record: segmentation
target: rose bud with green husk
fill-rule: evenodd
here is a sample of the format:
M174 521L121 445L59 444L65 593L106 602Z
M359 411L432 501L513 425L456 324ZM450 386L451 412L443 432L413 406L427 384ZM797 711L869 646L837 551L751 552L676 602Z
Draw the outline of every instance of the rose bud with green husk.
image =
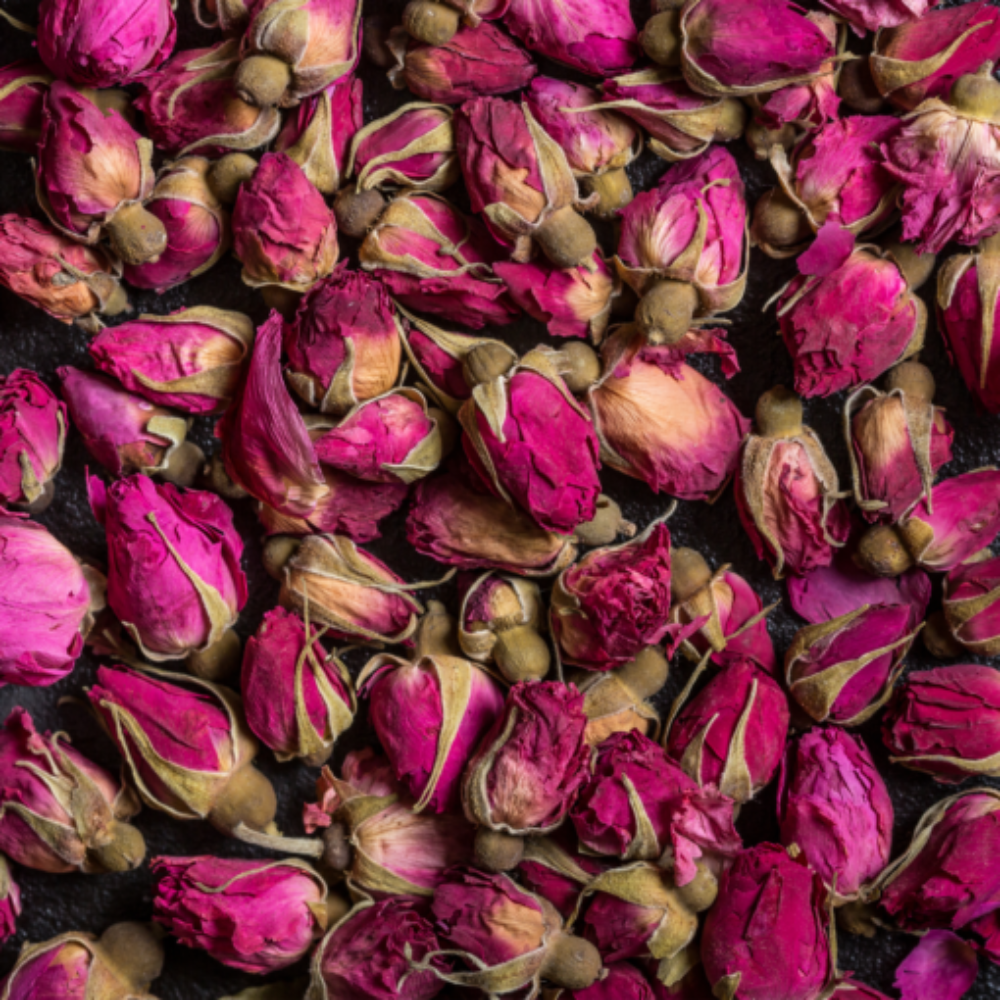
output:
M426 808L435 813L456 812L461 808L461 782L464 767L504 709L504 697L499 685L485 670L453 653L455 624L442 605L432 602L416 633L414 653L409 661L386 653L371 659L358 679L358 691L369 699L369 718L399 780L416 802L414 809L418 812Z
M493 273L492 265L507 255L479 219L464 215L437 194L402 194L391 202L361 246L359 256L363 269L375 273L400 305L475 329L488 325L506 325L520 315L502 281Z
M530 891L548 900L566 920L571 919L582 889L593 877L609 868L608 859L594 857L580 851L572 824L565 824L549 837L531 837L526 841L524 855L516 870L519 879Z
M748 801L769 784L777 770L784 752L790 717L788 700L776 681L750 661L736 661L714 676L698 695L680 709L665 737L666 750L702 788L713 786L740 804Z
M994 656L1000 653L1000 607L997 603L1000 584L1000 559L985 552L986 558L975 557L953 569L945 579L942 605L948 633L962 648L972 653L987 656Z
M153 192L152 143L139 135L117 111L103 112L65 82L53 82L45 103L43 132L38 152L37 187L40 204L56 227L79 241L93 246L105 234L118 257L126 264L140 264L157 259L167 246L167 234L162 222L142 206Z
M551 995L546 994L547 1000L656 1000L658 994L639 970L627 962L616 962L605 967L605 978L596 980L590 987L570 990L562 989L550 991Z
M848 398L844 412L844 426L850 451L855 499L868 521L899 522L918 503L929 497L937 471L951 460L954 432L941 409L933 405L935 382L930 370L918 362L906 362L891 371L886 381L887 392L883 393L871 386L864 386Z
M928 497L920 502L903 521L895 525L881 525L870 528L859 541L855 557L859 566L876 576L894 577L916 566L932 572L948 572L991 545L1000 530L1000 470L985 468L948 479L934 486Z
M895 811L887 789L863 740L836 728L815 728L790 742L783 761L778 793L778 813L782 843L790 849L797 848L841 904L858 897L889 864Z
M86 691L98 718L119 749L134 787L145 804L176 819L206 819L221 832L232 836L240 826L262 831L272 827L277 804L273 786L251 763L259 748L243 720L240 698L230 690L201 679L146 667L141 671L122 666L98 668L96 684Z
M246 643L242 662L241 685L245 715L249 728L282 762L299 757L311 766L321 766L329 759L336 741L353 723L356 707L353 683L345 666L334 653L328 653L320 642L326 631L279 607L267 612L257 631Z
M509 8L511 0L411 0L403 10L403 25L409 35L432 46L447 44L463 24L471 28L478 28L484 20L493 20L503 17Z
M538 585L528 579L488 572L465 582L458 620L458 642L464 654L475 661L495 665L505 679L511 683L527 680L542 680L548 672L551 661L550 650L542 635L547 629L544 605Z
M18 368L6 376L0 376L0 499L4 504L39 512L47 507L54 494L54 479L61 467L68 423L66 407L32 370Z
M803 410L801 398L780 385L761 396L756 408L756 432L747 436L734 488L740 519L760 557L766 557L777 580L789 573L803 575L829 564L836 550L844 544L850 531L850 519L840 493L837 473L814 430L802 424Z
M734 157L721 147L712 147L699 157L674 165L663 175L655 189L642 193L622 211L622 225L616 265L623 280L642 298L635 314L637 324L653 344L675 345L681 341L695 321L733 309L743 298L747 277L746 205L743 186Z
M480 825L476 838L476 862L487 870L502 871L516 867L524 851L524 837L551 832L563 822L588 777L589 749L583 738L587 720L583 710L584 699L574 686L556 682L520 682L510 689L502 715L498 718L466 768L461 791L467 819Z
M258 107L294 107L303 99L318 93L348 74L357 64L360 53L361 0L261 0L252 7L250 24L245 31L241 46L242 61L235 77L236 90L243 99Z
M140 866L146 853L143 835L128 822L141 808L136 798L107 772L71 747L62 734L39 734L26 710L15 707L0 734L0 770L3 776L3 789L0 795L0 849L12 860L28 868L53 873L80 871L90 873L130 871Z
M722 1000L818 1000L835 976L829 940L829 918L825 903L826 891L821 878L801 859L793 858L779 845L764 843L744 851L720 880L718 898L704 924L701 953L706 974L713 987L713 996ZM771 944L761 948L763 940Z
M42 132L44 103L53 75L38 61L19 60L0 68L0 149L31 154L35 153Z

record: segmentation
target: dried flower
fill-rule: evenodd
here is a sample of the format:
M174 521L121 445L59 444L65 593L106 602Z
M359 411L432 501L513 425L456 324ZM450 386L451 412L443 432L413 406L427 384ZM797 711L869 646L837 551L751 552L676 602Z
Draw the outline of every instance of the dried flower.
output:
M38 61L19 60L0 68L0 149L32 154L36 151L43 124L43 106L53 75Z
M16 921L22 912L20 888L11 876L9 865L6 859L0 854L0 941L4 941L10 938L16 931Z
M242 33L249 20L251 0L191 0L191 5L197 22L201 27L220 30L228 36Z
M922 936L917 946L896 969L895 988L900 991L901 1000L961 1000L978 976L979 966L975 948L951 932L944 930L933 930Z
M242 662L241 686L247 724L256 736L274 752L280 762L300 757L312 766L321 766L329 757L336 741L352 724L356 708L353 686L346 668L335 654L328 654L320 642L326 630L316 628L279 606L266 613L256 633L247 641Z
M524 856L516 871L521 882L532 892L544 898L554 906L566 921L572 917L582 889L594 876L608 869L607 859L598 858L580 852L572 825L567 823L548 837L529 837L525 843Z
M824 4L842 17L861 34L866 29L874 32L920 21L927 16L936 0L823 0Z
M1000 648L996 601L997 574L1000 569L1000 560L987 554L986 558L974 558L952 569L944 581L943 609L949 632L954 640L969 652L987 656L995 656Z
M18 368L6 376L0 376L0 500L9 505L29 507L36 512L46 506L54 492L54 478L61 468L67 428L67 408L38 377L32 370Z
M430 45L443 45L452 38L462 22L470 28L478 28L484 20L492 20L505 16L512 0L411 0L403 10L403 26L411 36Z
M605 978L596 980L591 986L582 989L553 991L553 1000L655 1000L658 995L640 971L628 962L615 962L605 967Z

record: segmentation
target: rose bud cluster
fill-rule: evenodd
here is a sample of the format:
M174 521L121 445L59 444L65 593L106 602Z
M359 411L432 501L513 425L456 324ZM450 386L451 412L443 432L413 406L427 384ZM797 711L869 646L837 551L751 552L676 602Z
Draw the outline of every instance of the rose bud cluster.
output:
M962 648L972 653L987 656L995 656L1000 650L1000 622L998 618L997 593L1000 560L986 553L986 558L975 556L952 570L945 579L942 606L949 635Z
M20 60L0 68L0 149L31 154L35 153L42 129L44 103L52 77L44 65L36 61Z

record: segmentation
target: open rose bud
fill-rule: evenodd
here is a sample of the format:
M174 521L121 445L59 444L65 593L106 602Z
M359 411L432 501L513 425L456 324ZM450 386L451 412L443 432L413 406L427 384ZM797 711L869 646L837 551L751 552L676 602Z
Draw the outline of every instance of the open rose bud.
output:
M572 685L542 681L518 683L510 689L503 711L469 763L463 779L462 796L466 817L480 825L476 840L477 863L489 870L500 871L516 867L523 852L523 836L551 832L564 821L577 795L588 779L589 749L583 739L587 719L583 711L583 697Z
M455 622L435 601L419 627L412 659L406 660L385 653L370 660L358 680L359 693L369 698L369 718L399 780L416 801L415 811L427 808L436 813L459 811L461 804L461 784L463 768L503 710L505 700L498 684L480 666L451 654Z
M666 736L665 745L668 752L701 787L713 786L740 804L748 801L770 782L777 770L784 752L790 717L787 698L777 682L749 661L734 663L715 675L696 697L681 708Z
M987 656L996 656L1000 650L1000 608L997 603L1000 568L1000 558L989 557L984 559L975 558L953 569L944 580L943 611L949 635L962 647L972 653Z
M54 492L54 478L61 468L68 421L66 407L38 377L32 370L18 368L6 376L0 376L0 499L5 504L28 508L36 512L46 507Z
M622 226L616 265L621 276L642 298L636 313L636 324L656 343L677 344L689 330L694 319L707 317L733 309L742 300L747 280L746 209L743 184L734 158L721 147L712 147L701 156L675 165L664 174L656 188L642 193L622 211Z
M323 878L305 862L294 860L275 862L205 857L158 857L151 864L159 879L153 904L155 919L185 946L203 949L223 964L249 973L265 974L282 969L305 957L327 928L330 908L344 908L343 899L330 895Z
M840 495L837 473L814 430L802 424L802 402L793 392L779 386L762 395L756 409L756 433L747 436L735 485L737 511L759 557L766 557L777 580L789 572L800 576L830 563L836 549L843 545L850 531L849 515Z
M36 151L43 124L43 105L53 75L38 61L19 60L0 68L0 149L32 154Z
M894 810L886 787L862 739L835 728L815 728L790 742L783 762L778 797L778 813L782 843L789 848L795 846L841 902L854 898L888 866L891 851Z
M548 900L567 921L572 917L582 889L592 878L609 868L608 859L594 857L579 850L574 829L571 824L566 824L549 837L529 837L525 844L524 856L516 871L521 882L532 892Z
M281 125L281 114L276 108L256 108L237 95L233 79L239 64L239 41L232 39L207 48L185 50L177 53L160 68L139 81L144 91L136 100L136 107L143 113L146 127L157 148L169 155L196 153L212 155L230 150L251 150L266 144L275 138Z
M356 708L353 686L346 668L335 654L328 654L320 642L326 630L317 628L280 607L267 612L257 631L247 642L242 661L241 686L247 724L256 736L274 752L280 762L300 757L311 766L321 766L329 757L336 741L352 725Z
M375 272L397 302L408 309L445 317L449 321L476 329L489 325L504 325L512 322L520 313L509 297L503 282L493 274L492 264L505 257L504 250L492 237L480 220L465 215L439 196L424 193L397 197L390 203L360 248L359 257L364 270Z
M823 881L802 859L792 859L783 847L766 843L745 850L720 880L718 899L706 918L701 947L702 962L716 998L748 1000L816 1000L828 985L833 973ZM774 946L762 949L759 943L765 939Z
M735 372L734 352L720 331L697 329L689 331L675 344L653 344L634 324L619 328L602 347L603 374L589 391L589 400L601 445L602 459L610 466L634 478L644 480L651 489L685 499L707 499L718 494L737 470L741 446L750 424L721 389L683 359L689 354L721 354L723 371Z
M127 821L139 811L139 802L112 775L72 748L61 734L39 734L24 708L14 708L0 734L0 769L3 789L0 795L0 849L15 862L36 870L57 873L79 871L91 873L129 871L141 865L146 851L142 834Z
M117 111L103 112L69 85L56 80L50 88L44 111L44 128L38 152L37 188L40 203L54 224L63 232L88 245L96 244L102 235L107 235L115 251L125 264L140 264L157 259L167 246L167 234L162 222L142 206L153 192L152 143L139 135Z
M1000 472L991 468L985 468L948 479L934 486L928 497L916 506L905 520L893 526L881 525L872 528L860 539L855 557L860 567L877 576L894 577L916 566L932 572L948 572L991 545L1000 530Z
M558 268L573 268L590 259L596 250L596 237L590 225L575 210L584 207L576 179L563 150L539 125L529 107L497 98L478 98L465 103L455 117L456 147L473 210L484 215L488 226L499 240L513 246L512 258L520 263L529 260L535 242Z

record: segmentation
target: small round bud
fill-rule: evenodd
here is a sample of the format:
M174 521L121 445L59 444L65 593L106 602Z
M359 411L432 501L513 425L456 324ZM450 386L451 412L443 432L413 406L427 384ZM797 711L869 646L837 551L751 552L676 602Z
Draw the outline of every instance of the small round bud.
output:
M280 104L292 80L290 65L270 55L255 54L243 59L236 71L234 84L239 97L256 107L265 108L276 106Z
M535 234L537 241L551 262L560 269L569 269L580 265L590 260L597 248L596 234L590 224L570 206L565 206L552 214L538 229Z
M124 263L130 265L139 265L149 262L156 262L167 246L167 232L162 222L138 203L131 203L118 210L106 224L110 242L115 252Z
M602 218L613 218L620 209L625 207L633 201L634 193L631 182L624 168L619 168L585 178L582 184L588 193L598 195L597 204L588 211Z
M633 695L639 701L652 697L660 691L666 683L669 675L669 663L658 647L649 646L642 650L634 660L615 671L619 680Z
M263 547L262 560L266 572L273 578L280 581L284 579L284 567L301 545L301 539L293 536L283 535L276 535L268 539Z
M601 974L602 960L597 948L590 942L575 935L561 932L552 943L541 972L544 979L570 990L584 990L593 984Z
M96 867L105 872L123 872L135 870L141 866L146 854L146 846L143 836L139 830L130 824L114 820L108 830L109 839L99 846L88 848L87 852L88 860Z
M276 794L269 780L253 766L248 764L235 772L230 778L208 816L209 821L221 832L229 834L242 824L254 831L265 831L273 822L277 808Z
M444 655L458 657L463 656L457 644L457 622L441 601L431 600L427 602L427 610L420 620L415 636L415 661L425 656Z
M485 870L492 872L505 872L517 867L523 857L524 849L524 842L522 838L484 827L477 829L475 844L475 862Z
M861 538L854 559L860 567L875 576L890 578L898 576L913 566L913 560L900 534L893 526L879 525L868 530Z
M933 253L920 254L909 244L898 242L891 242L885 246L886 251L890 254L909 285L910 291L916 291L925 283L932 273L936 262L936 257Z
M714 134L715 141L720 142L734 141L742 136L747 127L747 106L737 98L727 97L722 100L717 113Z
M757 404L755 417L758 433L766 437L792 437L802 432L803 424L803 405L799 396L783 386L777 386L760 396Z
M159 474L163 479L178 486L185 488L192 488L198 478L206 460L205 455L201 448L193 442L185 440L172 451L167 461L166 468Z
M386 206L385 198L376 188L359 191L346 187L336 195L333 207L339 231L349 237L362 240L378 220Z
M717 897L719 887L717 877L701 862L696 862L697 872L694 879L683 887L677 886L676 891L680 899L688 909L695 913L700 913L709 909L714 903Z
M755 241L759 246L781 250L789 250L811 239L813 234L805 215L801 210L779 186L765 193L757 202L754 209L751 231Z
M458 30L460 25L460 16L458 11L449 6L429 0L412 0L404 9L402 19L403 26L410 36L431 46L442 46L450 41Z
M925 647L935 658L944 660L955 659L963 654L964 649L954 638L948 626L946 618L942 611L936 611L928 617L921 635Z
M690 328L699 304L697 290L686 282L663 280L656 284L643 296L636 310L635 320L640 329L652 344L675 345L684 337Z
M220 640L206 650L190 654L185 661L188 671L196 677L213 682L225 681L235 676L240 666L242 648L240 638L234 630L229 629Z
M206 175L206 182L213 195L224 205L234 204L242 184L251 179L256 171L258 163L253 157L241 152L232 152L223 156L212 164Z
M157 925L134 922L123 922L111 926L100 936L99 943L103 957L122 977L128 984L136 988L138 992L145 993L147 986L161 974L164 961L164 953L161 943L163 932Z
M658 13L649 19L641 32L640 43L647 56L654 62L666 67L676 67L681 65L682 36L680 30L680 9L673 9Z
M543 679L547 675L551 661L551 653L547 643L533 628L526 626L518 627L498 632L493 650L493 656L499 670L510 683Z
M516 362L516 355L502 344L487 341L475 345L467 354L463 360L463 373L469 386L473 388L478 385L488 383L507 374Z
M924 365L915 361L908 361L898 365L889 372L886 379L886 391L900 390L907 395L930 403L933 399L937 388L932 372Z
M1000 118L1000 83L993 77L993 62L985 62L976 72L961 76L953 83L948 102L958 111L973 117L987 120Z
M673 549L671 553L671 599L676 603L688 601L711 583L712 571L702 555L694 549L681 547Z
M584 394L601 376L601 365L599 357L592 347L581 341L574 341L567 344L559 350L561 375L570 391L576 394Z
M595 515L592 520L578 526L573 534L581 544L588 547L598 547L612 544L621 533L631 538L636 532L635 525L625 519L619 505L611 497L601 494L598 498Z
M866 115L878 115L885 108L886 100L876 86L871 70L870 60L866 58L850 59L842 65L837 87L839 97L853 110Z

